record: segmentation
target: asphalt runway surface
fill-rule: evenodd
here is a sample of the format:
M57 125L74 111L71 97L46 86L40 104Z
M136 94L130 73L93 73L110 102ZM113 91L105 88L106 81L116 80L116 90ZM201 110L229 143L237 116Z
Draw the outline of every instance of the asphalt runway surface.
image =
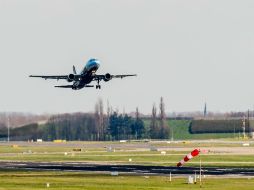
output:
M112 165L98 164L94 164L75 162L62 163L54 162L16 162L0 161L0 169L3 170L9 169L20 170L33 170L58 171L67 171L88 172L107 173L114 172L125 173L135 175L169 175L171 171L171 173L175 175L191 175L195 173L195 170L198 174L199 170L199 167L185 167L177 168L179 167L156 166L132 165ZM224 168L220 167L203 167L202 170L204 175L212 175L219 176L226 175L249 176L254 176L254 168L240 167L230 167Z

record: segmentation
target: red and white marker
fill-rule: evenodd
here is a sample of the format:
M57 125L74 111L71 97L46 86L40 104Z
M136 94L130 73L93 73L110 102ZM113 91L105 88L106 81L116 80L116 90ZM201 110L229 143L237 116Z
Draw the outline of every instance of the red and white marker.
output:
M185 159L182 159L179 163L178 161L177 167L181 167L185 162L187 162L194 157L199 155L200 151L197 149L194 150L190 153L183 158Z

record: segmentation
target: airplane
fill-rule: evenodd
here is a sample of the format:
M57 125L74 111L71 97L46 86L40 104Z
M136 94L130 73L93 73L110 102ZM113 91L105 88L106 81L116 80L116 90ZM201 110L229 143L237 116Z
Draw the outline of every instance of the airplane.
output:
M86 64L84 68L80 73L81 74L77 74L75 66L73 66L73 73L72 73L68 75L31 75L28 77L33 77L42 78L46 80L49 79L54 79L58 80L63 79L68 81L66 82L73 82L73 84L69 85L56 86L54 87L61 88L70 88L73 90L79 90L85 87L94 87L94 85L90 85L91 81L95 81L97 82L96 89L101 89L100 81L103 80L107 82L114 78L123 78L133 76L137 76L136 74L118 75L112 75L108 73L104 75L97 75L96 72L99 69L100 65L100 61L97 59L93 59L92 57Z

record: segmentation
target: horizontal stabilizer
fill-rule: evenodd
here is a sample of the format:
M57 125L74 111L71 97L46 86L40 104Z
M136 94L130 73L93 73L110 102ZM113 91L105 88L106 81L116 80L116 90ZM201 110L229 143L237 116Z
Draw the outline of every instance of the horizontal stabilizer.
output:
M54 87L61 88L73 88L73 85L64 85L60 86L56 86Z
M85 87L94 87L94 85L85 85Z

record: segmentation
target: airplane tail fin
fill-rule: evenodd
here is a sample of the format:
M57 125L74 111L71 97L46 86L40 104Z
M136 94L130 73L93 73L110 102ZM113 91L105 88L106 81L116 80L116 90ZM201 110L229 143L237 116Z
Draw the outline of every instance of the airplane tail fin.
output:
M77 74L75 66L73 64L73 73L76 74Z

